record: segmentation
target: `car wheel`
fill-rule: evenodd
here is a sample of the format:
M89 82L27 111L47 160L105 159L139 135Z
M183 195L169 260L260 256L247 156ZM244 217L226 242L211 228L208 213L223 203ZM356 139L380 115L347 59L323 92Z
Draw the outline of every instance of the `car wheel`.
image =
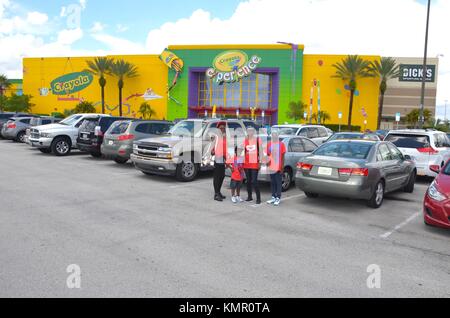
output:
M119 164L124 164L128 162L128 159L124 158L123 158L118 157L114 158L114 161Z
M380 208L383 203L384 199L385 190L385 186L383 181L379 181L376 185L374 189L374 192L371 198L368 202L369 207L376 209Z
M90 153L92 157L97 158L101 158L102 156L101 152L92 152Z
M193 158L190 160L186 160L180 163L177 167L176 176L179 181L185 182L189 182L193 181L196 177L199 171L199 167L198 164L194 164Z
M49 148L39 148L39 150L40 152L45 154L49 154L51 153L51 149Z
M291 188L293 181L293 176L292 171L288 168L286 168L283 173L282 178L282 192L286 192Z
M317 193L305 192L306 197L309 198L318 198L319 196Z
M52 148L52 153L56 155L57 156L67 156L71 151L71 144L67 137L57 137L52 143L51 150Z
M16 138L15 141L21 143L25 143L25 137L26 133L23 131L18 133Z
M417 172L413 171L409 178L408 183L405 187L404 190L404 192L409 193L413 193L415 188L416 177L416 173Z

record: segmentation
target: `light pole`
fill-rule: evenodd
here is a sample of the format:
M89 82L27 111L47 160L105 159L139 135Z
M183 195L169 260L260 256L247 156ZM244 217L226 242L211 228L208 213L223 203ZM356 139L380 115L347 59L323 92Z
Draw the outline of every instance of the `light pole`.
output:
M430 16L431 0L428 0L427 13L426 31L425 38L425 46L424 55L423 72L422 81L421 96L420 113L419 124L419 128L422 129L424 125L424 114L425 94L426 82L427 64L428 44L429 24Z

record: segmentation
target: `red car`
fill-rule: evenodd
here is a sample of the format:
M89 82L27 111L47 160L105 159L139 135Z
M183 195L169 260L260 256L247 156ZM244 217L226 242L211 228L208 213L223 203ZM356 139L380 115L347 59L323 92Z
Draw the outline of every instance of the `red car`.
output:
M424 218L427 225L435 226L443 228L450 229L450 160L441 170L439 166L431 166L429 169L439 174L430 186L425 196L424 205Z

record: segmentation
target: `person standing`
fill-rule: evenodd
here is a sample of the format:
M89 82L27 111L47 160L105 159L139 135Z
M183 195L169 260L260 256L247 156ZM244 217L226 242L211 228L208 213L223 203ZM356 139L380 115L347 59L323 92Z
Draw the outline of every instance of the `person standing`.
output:
M241 203L245 201L241 197L240 192L241 194L241 188L244 177L244 168L243 147L236 147L235 152L232 163L228 165L232 172L231 177L231 185L230 185L232 197L232 203Z
M247 131L247 137L244 142L244 146L245 156L244 166L247 183L247 189L248 195L247 202L253 202L253 189L255 190L256 198L256 204L261 204L261 196L259 187L258 182L258 177L260 169L260 148L261 144L260 140L256 135L256 131L253 127L249 127Z
M215 136L214 141L215 144L211 152L212 156L215 156L214 166L214 170L213 183L215 193L214 198L215 201L221 202L226 198L221 192L221 191L225 177L225 172L227 156L227 151L226 128L226 123L220 122L217 126L218 130L218 134Z
M279 139L279 134L276 130L272 130L271 139L267 146L267 154L269 157L269 168L271 175L271 180L272 196L271 200L267 201L268 204L273 204L274 206L278 206L281 204L282 186L282 175L284 167L285 155L287 151L285 144Z

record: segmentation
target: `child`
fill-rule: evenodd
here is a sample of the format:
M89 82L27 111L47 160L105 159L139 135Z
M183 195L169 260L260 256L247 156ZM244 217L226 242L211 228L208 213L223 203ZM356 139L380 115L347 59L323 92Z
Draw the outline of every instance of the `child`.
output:
M242 156L243 149L240 147L235 147L235 154L232 163L228 165L232 172L231 179L231 183L232 203L241 203L245 201L240 197L240 192L242 185L244 177L244 160Z

